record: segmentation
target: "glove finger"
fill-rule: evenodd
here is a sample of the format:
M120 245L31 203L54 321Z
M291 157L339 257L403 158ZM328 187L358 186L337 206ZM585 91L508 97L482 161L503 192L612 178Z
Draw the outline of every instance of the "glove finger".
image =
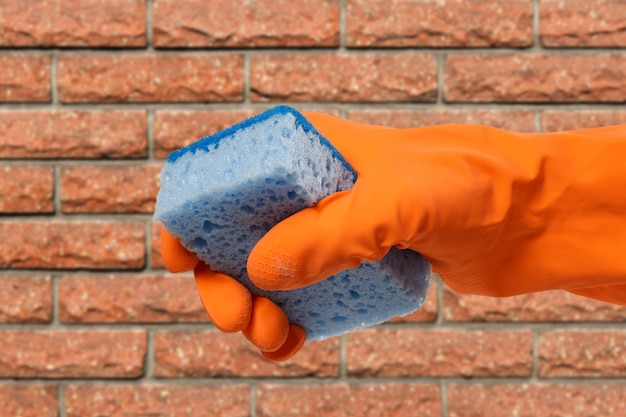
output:
M261 352L264 357L275 362L280 362L288 360L296 354L303 346L306 340L306 331L301 327L294 324L289 324L289 332L286 340L280 348L273 352Z
M247 327L242 331L245 337L256 346L260 350L266 352L272 352L276 351L285 344L289 331L289 323L287 317L281 308L268 298L254 295L252 298L252 313Z
M252 297L249 291L243 285L233 278L227 275L213 271L201 261L194 270L195 281L200 297L205 309L215 326L220 330L228 333L237 332L242 330L249 324L252 308Z
M197 265L199 261L196 254L187 250L180 242L180 239L172 235L163 227L161 234L161 250L163 263L167 270L173 273L182 272L192 270Z
M314 206L303 210L286 219L275 226L258 242L249 255L247 266L249 276L256 285L267 290L285 290L299 288L319 281L346 269L356 268L362 261L369 261L382 258L395 242L388 237L395 235L384 222L376 222L376 209L385 210L383 202L357 201L354 191L333 194L322 200ZM378 208L372 205L378 202Z

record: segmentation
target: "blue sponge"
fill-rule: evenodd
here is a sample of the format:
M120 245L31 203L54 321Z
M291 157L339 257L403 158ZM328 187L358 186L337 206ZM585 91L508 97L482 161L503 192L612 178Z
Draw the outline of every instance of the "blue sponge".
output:
M297 111L287 106L279 106L170 154L161 174L161 186L157 199L154 219L162 222L169 232L181 238L182 245L194 252L213 269L235 277L253 293L266 296L282 307L291 322L301 326L307 331L307 340L317 340L345 333L354 329L380 323L394 317L408 314L421 307L431 280L430 265L418 254L409 250L392 249L382 260L363 264L355 269L345 271L311 286L295 290L267 292L254 286L246 274L247 257L255 244L276 223L333 193L351 189L356 179L356 173L333 146Z

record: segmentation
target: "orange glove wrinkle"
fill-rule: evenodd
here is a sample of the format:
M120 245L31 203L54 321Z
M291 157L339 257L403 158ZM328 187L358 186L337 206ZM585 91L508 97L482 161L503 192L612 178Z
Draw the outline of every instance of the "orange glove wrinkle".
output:
M572 293L583 296L615 304L626 306L626 285L615 285L611 286L608 286L570 290Z
M252 297L249 291L240 283L231 277L224 274L211 271L209 267L205 264L200 262L194 271L196 285L202 302L206 311L214 324L219 330L229 333L241 331L247 326L250 320L252 305Z

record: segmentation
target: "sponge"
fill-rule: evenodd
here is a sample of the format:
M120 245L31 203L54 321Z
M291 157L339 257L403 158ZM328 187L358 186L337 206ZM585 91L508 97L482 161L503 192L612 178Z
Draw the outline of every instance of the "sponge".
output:
M300 289L284 291L267 291L259 289L250 280L246 272L247 257L254 246L273 225L333 193L351 189L357 178L356 173L338 151L298 112L289 106L278 106L218 133L207 137L170 154L161 172L161 187L158 194L154 217L173 235L180 237L182 245L196 254L214 270L225 273L237 279L253 293L270 298L284 310L290 322L301 326L307 331L307 340L318 340L382 322L394 317L409 314L422 305L431 280L430 265L415 251L393 249L381 260L362 264L353 270L347 270L320 282Z

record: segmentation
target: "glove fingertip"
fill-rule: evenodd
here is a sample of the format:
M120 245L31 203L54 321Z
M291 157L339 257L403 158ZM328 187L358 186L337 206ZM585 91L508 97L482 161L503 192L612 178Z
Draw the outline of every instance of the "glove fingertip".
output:
M250 278L254 284L261 288L268 290L280 290L291 289L291 286L296 277L297 265L297 261L291 254L288 245L282 243L276 239L270 239L264 238L254 247L249 256L247 264L247 271Z
M161 254L164 266L169 271L173 273L183 272L191 270L198 264L199 260L196 254L188 250L182 246L180 239L169 233L166 229L162 229L161 236Z
M253 296L251 317L249 323L242 332L247 339L262 351L271 352L278 350L286 341L289 331L289 323L287 317L281 308L268 298L259 296Z
M273 352L269 352L261 351L261 354L266 358L272 361L279 362L285 361L293 357L303 347L306 340L306 331L301 327L295 324L290 324L287 338L284 344L277 350Z
M252 308L252 297L248 289L235 279L227 275L213 271L207 266L204 263L200 262L194 271L196 286L203 305L213 324L221 331L227 333L232 333L241 331L249 324Z

